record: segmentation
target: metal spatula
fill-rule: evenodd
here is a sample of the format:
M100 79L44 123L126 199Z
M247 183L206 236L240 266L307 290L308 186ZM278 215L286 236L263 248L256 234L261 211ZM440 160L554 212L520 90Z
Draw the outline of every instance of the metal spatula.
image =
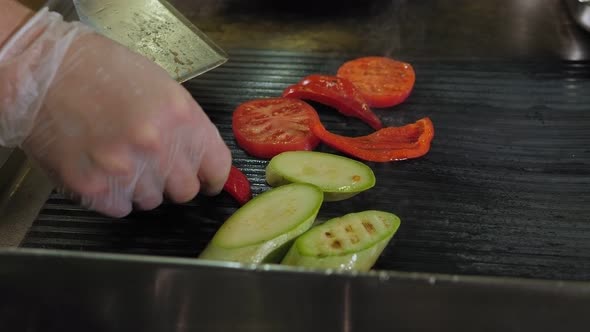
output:
M183 82L214 68L227 61L227 56L224 51L212 42L209 38L164 0L73 0L80 21L90 26L102 34L149 58L162 67L177 81Z

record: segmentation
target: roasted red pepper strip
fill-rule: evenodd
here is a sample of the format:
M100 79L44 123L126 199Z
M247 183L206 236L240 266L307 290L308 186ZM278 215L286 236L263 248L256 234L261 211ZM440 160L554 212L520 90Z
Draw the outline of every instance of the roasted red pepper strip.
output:
M334 76L320 75L311 75L306 77L300 82L285 89L282 95L284 97L294 98L314 101L334 108L344 115L358 118L377 130L383 127L381 121L373 112L354 85L346 79Z
M420 157L426 154L430 149L431 142L434 136L434 128L430 119L427 117L421 119L414 123L399 127L387 127L379 130L369 135L360 137L347 137L331 133L319 122L315 122L312 126L312 132L325 144L337 150L349 155L366 161L379 162L385 162L401 160Z
M239 169L232 165L229 175L228 179L224 186L224 190L240 203L242 205L249 201L252 198L251 185L247 177Z

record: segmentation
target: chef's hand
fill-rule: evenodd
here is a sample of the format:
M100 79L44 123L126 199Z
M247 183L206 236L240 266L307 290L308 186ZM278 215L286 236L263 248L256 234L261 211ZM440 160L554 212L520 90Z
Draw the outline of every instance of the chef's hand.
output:
M192 97L162 69L148 60L107 39L96 34L80 24L63 22L61 16L45 9L39 12L8 41L0 52L0 144L9 147L20 147L64 188L86 207L110 216L121 217L130 213L133 205L141 209L150 209L160 205L164 193L174 202L185 202L193 198L199 191L213 195L221 191L231 166L231 154L216 128Z

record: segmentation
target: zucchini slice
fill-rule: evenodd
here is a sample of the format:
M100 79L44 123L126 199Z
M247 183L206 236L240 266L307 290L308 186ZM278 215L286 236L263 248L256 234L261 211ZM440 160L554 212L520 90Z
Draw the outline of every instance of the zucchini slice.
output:
M219 229L199 257L203 259L229 261L245 263L275 263L280 261L295 238L309 229L314 222L323 201L323 194L320 189L312 185L295 183L268 190L252 199L230 216Z
M364 163L345 157L333 154L311 151L288 151L280 154L272 158L266 169L266 180L270 186L276 187L290 183L308 183L319 187L324 193L324 201L337 201L347 199L373 187L376 181L373 171Z
M331 219L320 225L314 227L296 239L293 245L283 259L282 264L318 268L328 268L338 270L369 271L400 226L400 219L394 214L381 211L369 210L364 212L352 213L336 218Z

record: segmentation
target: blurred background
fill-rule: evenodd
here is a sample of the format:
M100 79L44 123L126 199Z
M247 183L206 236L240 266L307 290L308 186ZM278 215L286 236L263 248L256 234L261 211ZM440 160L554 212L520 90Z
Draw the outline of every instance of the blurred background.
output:
M584 8L578 8L578 0L507 0L485 1L457 0L453 1L437 0L426 1L390 0L355 1L351 0L339 1L332 0L320 1L303 0L294 2L263 0L250 1L242 0L170 0L173 5L223 48L263 48L308 51L359 51L376 54L412 56L465 57L508 57L512 58L549 57L573 60L587 59L590 48L588 33L578 26L567 8L582 12ZM32 8L40 8L46 1L38 0L20 0Z

